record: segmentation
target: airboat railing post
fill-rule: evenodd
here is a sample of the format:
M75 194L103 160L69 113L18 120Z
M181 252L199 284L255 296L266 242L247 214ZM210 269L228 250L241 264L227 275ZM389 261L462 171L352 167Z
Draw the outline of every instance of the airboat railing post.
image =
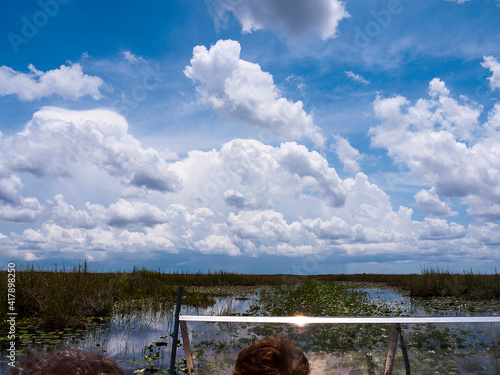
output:
M390 332L388 348L386 357L384 375L392 375L393 368L394 362L397 346L397 342L399 335L400 329L401 331L400 323L392 323Z
M180 321L180 325L181 333L182 340L185 354L186 363L188 370L188 374L191 375L195 375L194 365L193 362L190 345L189 336L187 328L187 325L185 321Z
M172 342L171 358L170 365L170 370L169 374L171 375L175 374L175 370L176 354L178 340L179 318L181 308L182 300L182 295L183 287L179 285L178 289L176 307L174 318L174 322Z

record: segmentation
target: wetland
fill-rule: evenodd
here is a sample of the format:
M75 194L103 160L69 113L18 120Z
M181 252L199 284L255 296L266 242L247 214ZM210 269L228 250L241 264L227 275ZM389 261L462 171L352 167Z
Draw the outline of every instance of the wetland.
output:
M18 307L26 315L16 324L16 347L18 357L28 347L48 349L56 347L72 347L104 353L118 361L128 374L168 373L172 343L173 310L177 285L186 285L181 312L185 315L328 316L495 316L500 313L500 300L496 298L474 298L441 293L437 296L415 296L408 290L387 282L373 281L375 276L365 276L365 280L338 280L332 280L333 276L237 275L220 272L208 275L164 274L144 270L128 273L94 274L79 270L39 273L33 270L18 276L18 287L26 286L26 290L18 292L31 300L31 307L25 299ZM381 324L324 324L304 326L282 324L190 322L187 326L197 374L231 374L237 351L265 336L287 335L305 352L311 363L314 374L380 374L384 363L390 326ZM500 374L500 326L492 323L465 324L406 324L401 327L414 374ZM69 313L40 311L48 299L37 286L46 286L49 280L60 286L59 294L64 294L64 285L70 295L60 296L56 306ZM183 343L178 342L177 373L186 372ZM396 355L395 374L405 371L400 347ZM8 368L4 346L0 372L5 373ZM106 292L100 292L92 278L106 283ZM84 304L71 307L71 294ZM72 281L73 285L59 284L58 278ZM100 302L85 298L97 294Z

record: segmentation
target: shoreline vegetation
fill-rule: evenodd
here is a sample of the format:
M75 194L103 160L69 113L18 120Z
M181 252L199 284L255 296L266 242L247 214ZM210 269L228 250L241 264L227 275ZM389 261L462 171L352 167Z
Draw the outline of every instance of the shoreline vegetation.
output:
M168 307L174 305L178 286L184 286L183 303L194 306L211 306L214 302L214 297L227 295L235 288L275 287L284 289L290 298L312 279L325 284L336 284L340 282L365 283L376 283L382 286L396 287L412 297L449 297L472 300L486 300L500 298L500 274L481 274L470 271L455 273L438 269L425 269L419 274L355 274L323 275L293 275L279 274L273 275L241 274L223 271L203 273L165 272L136 268L128 272L90 272L85 262L70 269L57 267L51 270L38 269L32 264L16 271L15 307L18 320L31 320L42 329L58 329L83 326L88 319L99 317L109 317L114 313L127 311L148 301ZM0 293L0 311L1 321L5 322L7 315L7 293ZM8 271L0 271L0 285L3 291L7 290ZM7 327L0 324L0 335L4 334ZM321 288L329 289L322 284Z

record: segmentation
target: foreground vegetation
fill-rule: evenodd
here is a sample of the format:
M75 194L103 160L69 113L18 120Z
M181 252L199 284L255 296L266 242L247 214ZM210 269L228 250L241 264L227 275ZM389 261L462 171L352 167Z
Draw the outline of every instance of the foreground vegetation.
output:
M358 305L350 291L329 283L311 284L307 280L316 279L326 282L338 281L382 283L407 290L411 296L450 296L458 298L481 299L500 298L500 275L496 273L492 275L476 274L469 272L458 274L437 270L426 270L420 274L404 275L387 275L365 274L343 275L302 276L288 275L256 275L225 272L193 273L166 273L137 268L129 272L99 273L89 272L86 263L71 269L54 269L50 271L35 269L34 265L16 271L15 309L18 319L30 319L40 327L48 329L57 329L80 326L90 317L109 317L120 308L139 306L146 300L153 300L157 303L174 305L177 293L177 287L181 285L186 287L183 298L183 303L198 306L206 306L214 303L214 296L227 294L227 287L287 286L302 285L309 288L306 293L317 299L335 294L342 300L334 306ZM280 289L280 298L268 298L274 301L278 300L287 301L291 306L297 304L297 296L306 290L291 289ZM5 324L7 309L7 293L0 293L0 319ZM314 311L305 309L302 313L310 315L342 315L331 304L328 311ZM0 274L0 286L3 291L7 290L7 272L3 270ZM6 326L0 326L0 332L5 332ZM287 315L287 311L283 310L280 315ZM355 311L351 314L361 315Z

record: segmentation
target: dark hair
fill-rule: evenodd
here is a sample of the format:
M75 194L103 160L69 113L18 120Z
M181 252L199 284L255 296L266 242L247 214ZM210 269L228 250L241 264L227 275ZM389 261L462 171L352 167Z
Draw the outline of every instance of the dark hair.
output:
M278 338L266 338L242 349L238 352L235 368L233 375L308 375L310 370L308 360L295 344L285 337Z
M115 362L109 357L101 354L93 353L72 349L62 349L45 352L32 350L27 352L20 360L17 365L10 370L7 375L126 375L125 371Z

